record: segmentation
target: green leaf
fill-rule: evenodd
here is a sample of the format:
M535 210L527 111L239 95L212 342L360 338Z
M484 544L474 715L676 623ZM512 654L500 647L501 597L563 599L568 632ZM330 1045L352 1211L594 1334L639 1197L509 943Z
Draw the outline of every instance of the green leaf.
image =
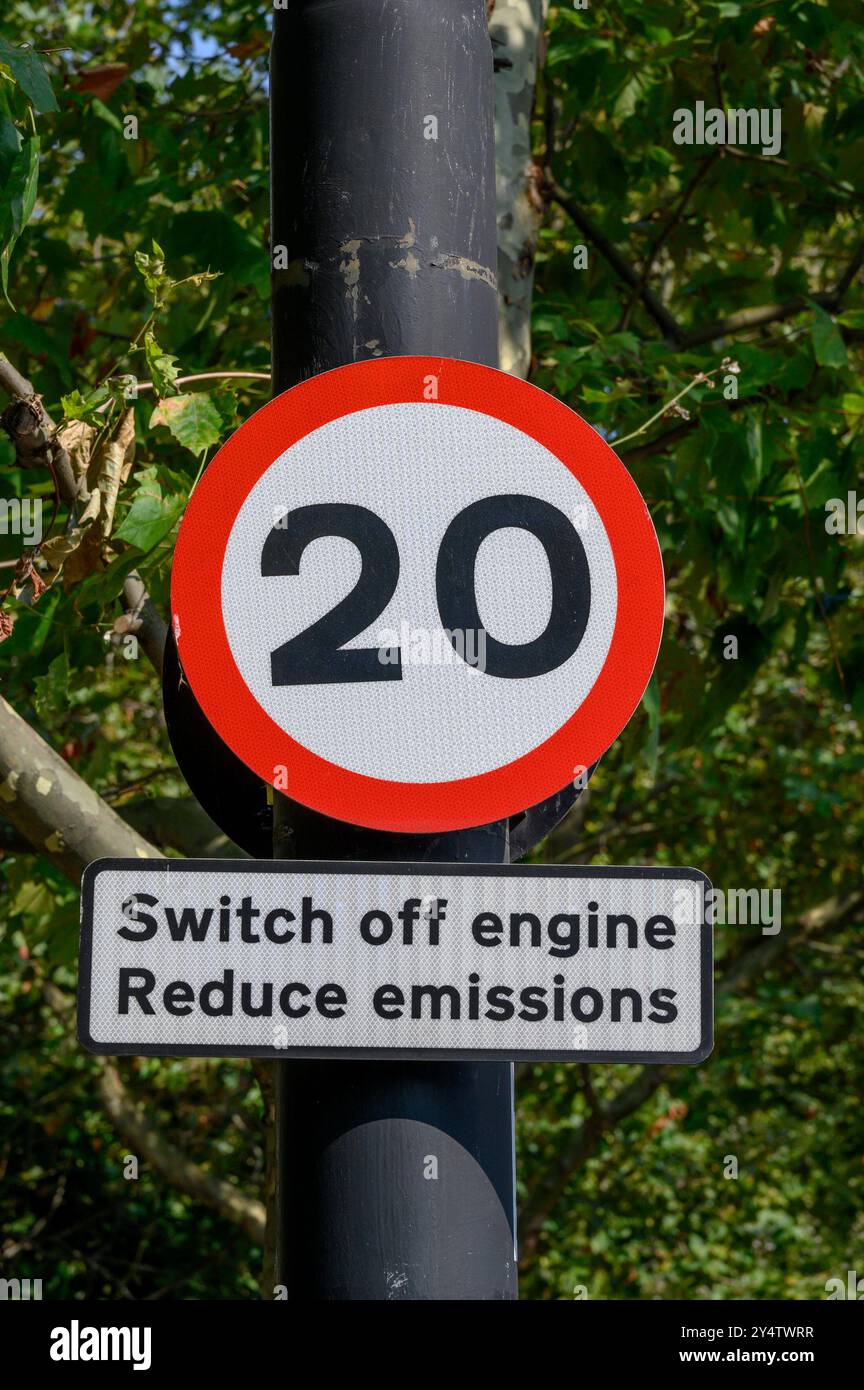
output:
M190 261L198 276L205 274L198 267L206 267L209 272L225 272L236 282L251 284L264 291L269 283L269 266L267 256L261 253L260 241L234 218L223 211L184 211L173 217L165 235L166 252L173 264L178 260Z
M169 291L176 283L165 271L165 258L163 250L154 239L152 243L152 254L137 250L134 256L135 265L144 280L146 286L153 299L154 307L158 308L162 306Z
M0 62L8 66L19 86L31 102L37 113L42 114L59 110L52 88L50 80L41 61L32 46L16 47L0 38Z
M141 557L137 550L131 550L117 556L103 572L88 576L75 590L76 603L82 608L94 603L101 608L110 605L113 611L117 596L122 590L124 581L131 571L139 568L142 563ZM117 528L113 534L117 536Z
M197 456L218 442L222 433L222 420L220 414L207 393L202 392L176 395L161 402L152 413L150 425L165 425L179 442Z
M746 480L749 492L754 490L763 477L764 467L764 458L762 420L759 416L754 414L748 419L746 429L746 442L749 461Z
M656 673L653 673L642 699L642 703L648 716L649 726L649 734L645 750L646 757L652 779L656 777L660 735L660 690Z
M816 360L819 365L835 368L842 368L848 365L846 349L841 333L832 317L820 306L814 303L814 320L811 326L811 336Z
M177 496L163 498L155 466L144 471L139 476L139 484L128 512L114 535L143 551L150 551L170 533L184 509L184 498Z
M118 133L122 135L123 131L123 124L116 114L98 98L94 97L90 104L90 113L98 119L103 121Z
M144 347L147 366L159 397L175 395L175 383L179 370L176 364L177 358L162 351L152 332L146 332L144 342Z
M51 662L46 673L34 680L36 710L43 719L62 712L68 705L69 664L66 649Z
M5 168L10 162L14 160L21 148L22 137L12 120L3 114L0 118L0 167Z
M83 393L78 389L61 397L61 404L65 419L70 420L83 420L93 424L104 423L97 409L112 395L107 384L102 384Z
M644 76L639 72L628 79L615 101L613 112L615 118L623 121L632 115L645 94L646 84Z
M0 281L4 295L10 305L14 309L8 294L8 274L12 251L18 239L29 221L36 200L40 142L38 137L32 136L23 140L20 149L13 160L3 193L0 215Z

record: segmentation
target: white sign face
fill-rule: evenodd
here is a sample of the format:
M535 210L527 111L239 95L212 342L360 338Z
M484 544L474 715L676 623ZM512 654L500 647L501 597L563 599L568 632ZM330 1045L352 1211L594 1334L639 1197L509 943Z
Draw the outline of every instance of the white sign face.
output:
M196 487L178 535L172 574L172 620L182 672L207 720L240 760L280 792L329 816L378 829L424 833L492 823L537 804L572 783L606 751L637 707L653 669L662 628L665 595L660 550L643 498L611 447L576 414L535 387L478 364L409 356L365 361L311 379L276 398L245 423L219 452Z
M618 583L611 548L601 517L579 480L539 443L501 420L459 407L406 402L344 416L307 435L277 459L248 494L229 535L222 573L222 606L229 649L247 687L272 720L319 757L366 777L395 781L437 783L482 775L522 757L549 739L583 703L604 665L615 627ZM382 554L374 516L392 537L392 594L380 609L382 595L358 616L354 631L320 677L336 674L341 654L373 649L373 660L335 680L273 682L271 643L261 640L262 630L291 645L298 665L306 659L297 639L360 586L364 559ZM541 639L551 613L553 548L549 555L537 533L522 527L526 478L534 501L543 503L586 557L585 620L544 664L551 668L529 675L518 650ZM480 624L454 608L449 626L442 618L438 578L460 562L447 552L439 565L439 551L453 521L488 499L492 459L497 502L471 564ZM291 545L290 532L301 509L318 533L302 558L302 575L265 573L249 560L261 556L273 531L272 551ZM327 512L344 498L348 476L357 524L355 539L327 532ZM490 637L513 648L510 675L489 676Z
M78 1037L92 1051L108 1054L495 1058L690 1063L703 1061L712 1047L711 927L706 920L708 880L695 869L609 869L480 865L296 863L285 861L100 860L89 866L83 878Z

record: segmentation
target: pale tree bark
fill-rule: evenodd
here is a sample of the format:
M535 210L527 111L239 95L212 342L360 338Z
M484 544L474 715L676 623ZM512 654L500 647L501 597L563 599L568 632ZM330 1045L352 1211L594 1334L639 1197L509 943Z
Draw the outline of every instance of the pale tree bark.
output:
M531 124L538 67L542 61L543 28L549 0L496 0L489 22L496 60L496 181L498 213L499 351L501 368L525 379L531 364L531 314L535 260L539 231L545 213L542 171L534 161L531 145Z
M116 814L1 696L0 699L0 812L38 852L46 855L71 879L77 882L85 865L99 857L161 857L158 850Z

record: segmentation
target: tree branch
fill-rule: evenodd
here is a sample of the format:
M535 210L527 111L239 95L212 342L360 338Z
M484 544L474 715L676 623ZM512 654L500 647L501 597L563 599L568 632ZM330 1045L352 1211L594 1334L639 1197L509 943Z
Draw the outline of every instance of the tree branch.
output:
M746 330L785 320L795 316L808 308L808 301L801 296L783 303L749 307L727 316L711 324L698 327L685 334L681 342L681 347L686 350ZM826 310L836 306L835 291L815 294L809 297Z
M565 1191L574 1171L594 1152L603 1136L640 1107L676 1069L668 1066L649 1064L642 1067L634 1079L612 1100L593 1108L549 1167L521 1212L522 1259L533 1255L546 1221ZM716 997L723 997L773 964L792 940L802 940L847 923L864 907L864 891L858 890L847 894L835 896L802 912L791 930L762 940L742 953L727 969L716 989Z
M849 922L864 908L864 891L859 890L843 895L837 895L802 912L789 931L782 930L773 936L765 937L739 954L726 969L716 986L716 997L721 998L732 992L740 985L769 968L791 942L806 940Z
M263 1244L265 1228L265 1211L263 1203L246 1195L231 1184L209 1173L189 1159L178 1149L172 1145L127 1092L115 1063L110 1058L100 1057L96 1059L101 1074L98 1083L98 1092L110 1119L123 1136L136 1156L145 1158L173 1186L195 1199L214 1209L244 1230L255 1243Z
M137 572L133 571L126 579L123 590L124 616L115 623L115 632L131 632L136 636L145 654L160 677L163 673L164 651L167 635L167 625L152 603L143 582Z
M710 325L698 327L684 335L680 346L685 350L745 330L794 317L808 308L811 300L831 312L836 312L864 264L864 241L862 241L832 290L815 293L808 297L797 297L781 304L756 306L742 310Z
M159 851L175 850L185 858L247 858L246 853L229 840L192 796L146 795L125 802L116 808L121 820L146 839ZM4 803L0 799L0 856L41 853L1 814Z
M698 420L693 420L677 425L657 436L646 444L622 451L621 457L628 465L654 455L688 434L698 426ZM615 441L610 439L610 444L615 448Z
M13 401L0 416L0 424L13 443L17 462L24 469L41 468L50 471L55 480L62 501L72 507L78 495L78 483L75 478L68 453L56 439L56 427L27 379L23 377L6 357L0 352L0 386Z
M73 882L77 882L85 865L100 857L161 857L156 849L118 816L1 696L0 701L0 811L38 852L47 855Z
M24 468L47 468L55 479L61 500L72 510L79 498L80 490L68 452L56 439L56 428L29 381L21 375L5 355L0 354L0 386L13 400L0 417L0 423L12 440L18 463ZM167 627L150 600L140 576L135 571L125 580L123 596L127 623L120 631L134 632L157 673L161 676Z
M835 313L864 264L864 242L859 246L846 270L833 289L806 297L797 297L783 303L748 307L711 324L686 331L645 282L646 274L640 275L635 268L593 222L588 215L547 170L546 175L549 194L594 245L624 282L629 285L671 345L685 351L736 333L794 317L808 308L810 300Z
M128 1092L114 1060L104 1056L93 1056L92 1060L99 1071L97 1090L109 1119L128 1144L133 1156L144 1159L172 1185L192 1198L203 1203L244 1230L255 1243L264 1243L265 1211L263 1203L247 1196L230 1183L211 1174L189 1159L169 1141ZM67 1019L74 1008L71 998L49 980L42 980L43 992L50 1007L59 1017Z
M234 379L239 378L265 381L269 383L272 379L270 372L264 372L241 370L211 370L203 372L177 377L173 385L178 386L210 380ZM138 381L136 385L139 392L154 390L154 383L150 381Z
M679 194L667 221L648 251L640 277L640 289L648 284L652 271L661 250L683 219L688 203L699 185L720 158L720 151L715 151L701 161L695 172ZM634 290L621 317L620 329L625 329L628 325L632 306L639 294Z
M643 281L636 269L595 224L576 201L557 182L548 169L546 174L550 196L565 212L608 262L620 279L633 289L648 313L672 345L679 346L684 333L683 328L658 297Z
M645 1065L630 1084L611 1102L595 1107L574 1131L572 1137L563 1147L554 1161L548 1165L542 1179L535 1187L520 1213L520 1261L528 1262L535 1252L546 1221L565 1190L574 1171L586 1161L596 1149L604 1135L621 1120L637 1109L651 1096L674 1069L670 1066Z
M173 797L166 796L145 796L126 803L117 809L123 820L161 849L173 848L185 858L247 858L247 854L229 839L192 796Z

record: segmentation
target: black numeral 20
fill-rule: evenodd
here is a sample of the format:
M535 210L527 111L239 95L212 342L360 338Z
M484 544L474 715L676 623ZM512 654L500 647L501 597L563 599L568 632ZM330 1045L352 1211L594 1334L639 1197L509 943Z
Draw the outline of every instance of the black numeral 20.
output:
M448 634L485 633L485 674L506 678L524 678L542 675L559 667L575 652L586 630L590 609L589 567L580 535L565 514L550 503L528 495L504 494L484 498L466 507L450 523L440 545L436 567L436 592L441 623ZM326 503L298 507L283 516L266 537L261 559L261 576L297 576L306 546L324 536L343 537L355 545L361 556L361 571L355 587L335 607L300 634L275 649L270 656L273 686L391 680L402 679L401 653L389 648L387 662L381 662L378 648L343 649L344 645L381 616L395 591L400 571L399 549L390 527L373 511L356 504ZM539 539L548 558L552 584L551 608L545 630L532 641L515 645L500 641L483 628L476 599L475 565L481 544L492 532L507 527L524 529Z

